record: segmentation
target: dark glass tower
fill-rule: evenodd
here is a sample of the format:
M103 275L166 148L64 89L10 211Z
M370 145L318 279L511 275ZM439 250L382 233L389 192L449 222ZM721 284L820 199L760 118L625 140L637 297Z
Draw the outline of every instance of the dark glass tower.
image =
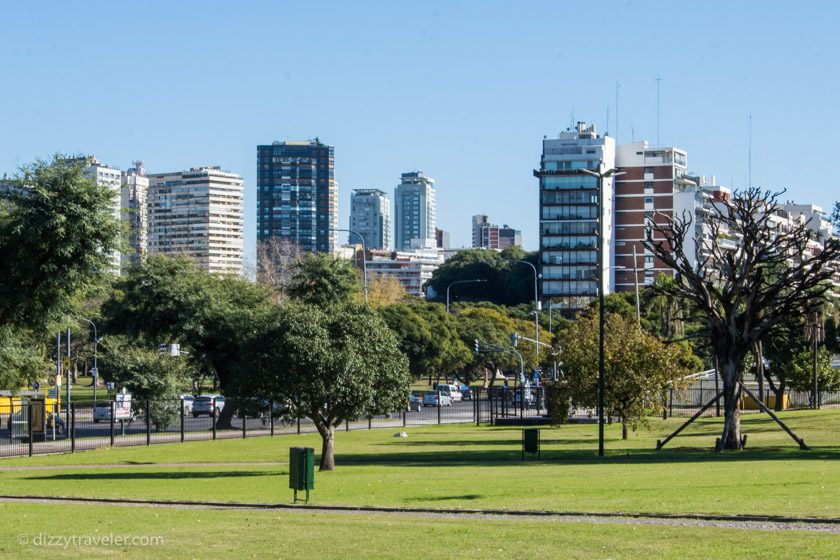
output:
M257 243L276 237L295 243L303 251L332 252L334 248L337 219L337 186L334 176L334 147L321 143L317 138L310 141L297 141L275 142L257 147Z

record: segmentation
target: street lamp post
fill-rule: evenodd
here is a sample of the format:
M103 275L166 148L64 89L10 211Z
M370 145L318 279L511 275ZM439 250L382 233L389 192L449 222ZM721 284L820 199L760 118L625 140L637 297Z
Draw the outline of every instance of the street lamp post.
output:
M488 281L485 279L472 279L468 280L458 280L451 283L447 286L446 295L446 312L448 315L450 304L450 289L453 285L467 283L484 283Z
M94 333L94 360L93 369L94 373L93 380L93 396L94 406L96 403L97 397L96 393L98 376L99 372L97 366L97 352L98 338L96 325L90 320L86 318L80 317L76 317L79 319L88 323L92 326Z
M347 229L336 229L336 231L341 231L356 235L360 238L362 246L363 252L362 269L363 267L363 284L364 294L366 305L368 305L368 283L366 269L366 248L364 238L361 234L353 230Z
M599 370L598 393L599 448L598 453L600 457L604 455L605 396L605 367L604 326L605 321L604 304L604 191L603 184L605 178L614 177L624 173L613 168L601 173L600 168L598 172L583 168L579 171L597 178L599 213L598 219L599 227L598 244L598 286L599 308Z
M532 263L528 261L519 259L509 261L515 263L526 264L532 268L534 273L534 296L535 308L534 312L535 318L535 340L537 341L536 348L536 356L539 357L539 314L540 308L538 294L538 279L539 275L536 266Z

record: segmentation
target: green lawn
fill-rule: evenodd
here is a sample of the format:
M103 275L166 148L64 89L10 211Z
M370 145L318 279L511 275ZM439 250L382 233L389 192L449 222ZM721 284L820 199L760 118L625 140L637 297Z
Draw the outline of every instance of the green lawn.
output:
M653 451L655 441L677 425L675 420L655 422L653 432L640 432L621 442L618 426L608 426L607 457L599 458L595 452L597 427L588 425L543 429L543 459L521 462L519 429L459 426L407 428L408 438L393 438L394 430L338 432L336 444L338 469L331 473L316 473L315 503L323 504L630 512L779 514L840 518L840 478L837 467L840 456L840 411L785 412L784 417L813 449L803 452L765 417L754 415L744 418L744 431L750 435L747 451L719 455L709 452L721 423L716 419L703 420L661 452ZM288 446L309 445L319 451L317 435L305 435L97 450L70 455L0 460L0 467L18 465L55 465L63 469L0 472L0 488L4 494L151 498L286 503L292 498L287 486ZM119 463L129 468L98 469L88 465ZM197 466L193 464L235 462L234 466Z
M131 558L318 558L322 559L429 558L474 558L659 559L743 558L747 559L836 558L837 535L759 531L698 527L573 523L546 520L450 519L358 514L327 514L307 512L157 509L104 506L58 506L0 503L0 558ZM75 535L77 543L97 537L135 537L135 546L62 545L47 547L36 543L64 537L68 543ZM162 540L162 544L141 546L153 538Z
M607 457L598 458L595 424L542 429L543 459L521 462L519 429L460 426L406 428L409 438L394 438L392 429L337 433L337 471L317 474L313 504L633 512L774 514L840 517L840 478L837 467L840 456L840 411L800 411L782 415L813 449L802 452L763 415L743 419L750 446L742 452L719 455L709 452L721 425L718 419L701 420L664 451L654 452L655 442L677 426L679 421L655 421L651 432L639 432L622 442L618 426L608 426ZM288 558L398 558L418 556L437 558L747 558L836 558L840 535L814 533L618 523L565 522L547 519L445 518L374 514L331 514L314 512L170 509L72 504L53 505L0 503L0 558L92 558L119 555L128 558ZM0 460L0 494L290 503L292 495L287 483L288 447L300 445L319 446L317 435L303 435L95 450L76 454ZM104 535L163 538L163 544L154 546L36 545L35 538L74 537L86 539ZM32 470L7 470L15 466L52 467Z

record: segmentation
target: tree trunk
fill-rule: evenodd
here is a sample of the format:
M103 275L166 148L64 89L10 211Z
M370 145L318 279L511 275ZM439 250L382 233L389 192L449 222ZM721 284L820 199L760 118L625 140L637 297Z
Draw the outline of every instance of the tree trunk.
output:
M734 359L730 356L719 357L719 363L722 363L722 376L724 399L724 426L722 435L717 446L717 451L741 449L740 418L740 398L741 394L739 382L739 363L743 361Z
M763 403L765 403L764 378L763 342L759 341L756 344L756 361L759 396L759 400Z
M318 430L322 437L322 450L319 471L330 471L335 469L334 448L334 441L335 427L331 425L323 427L323 428L319 426Z
M628 430L627 423L623 418L622 420L622 439L627 441L628 437Z
M238 406L235 398L231 397L226 397L224 408L222 408L216 423L216 429L232 429L232 420L235 410Z
M781 411L785 408L783 407L786 388L785 384L781 379L778 386L780 390L776 394L776 401L774 407L775 411Z

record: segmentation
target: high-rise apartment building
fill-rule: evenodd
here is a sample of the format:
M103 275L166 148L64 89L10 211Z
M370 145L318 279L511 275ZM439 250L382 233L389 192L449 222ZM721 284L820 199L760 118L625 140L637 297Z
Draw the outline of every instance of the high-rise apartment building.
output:
M436 213L434 180L425 176L421 171L401 173L401 183L396 187L394 200L395 210L395 247L398 252L414 248L433 248L437 245L435 232L436 228Z
M366 249L386 250L390 248L391 242L391 225L390 202L385 192L377 189L355 189L351 195L350 229L363 237ZM358 237L350 233L348 241L352 244L358 242Z
M134 166L121 174L121 203L123 219L129 224L129 244L132 252L123 253L121 257L121 268L124 273L130 267L139 265L145 259L148 245L148 207L147 200L149 181L142 166L143 162L138 160L134 162Z
M614 262L613 272L616 290L633 290L636 283L651 284L657 274L672 275L672 270L643 247L642 243L647 229L654 223L662 223L675 215L676 205L695 205L694 197L698 195L696 182L686 176L687 152L676 147L651 148L645 140L617 146L615 164L622 175L615 177L615 217ZM702 208L703 200L697 200L698 208ZM638 278L633 278L634 270Z
M337 185L334 175L334 147L321 143L317 138L310 141L297 141L275 142L257 147L257 241L261 242L276 237L295 243L302 251L319 251L332 253L335 246L337 222Z
M450 236L448 232L443 230L437 227L435 230L436 248L441 249L448 250L450 247Z
M184 256L194 260L202 270L215 273L243 274L243 180L239 175L222 170L218 167L202 167L183 171L148 175L149 182L148 205L148 254L161 254L174 257Z
M118 221L122 220L121 205L121 170L110 167L98 161L96 157L91 155L80 159L85 166L82 173L87 177L95 181L99 185L106 186L112 193L111 211L114 219ZM111 253L111 272L119 275L121 266L121 252L117 249ZM81 161L78 159L70 159L69 163L75 163Z
M474 215L472 218L472 248L499 249L499 226L495 224L490 223L487 215Z
M611 292L610 278L613 178L606 178L600 187L603 195L603 214L599 214L599 181L597 177L584 173L584 169L603 172L613 168L615 163L615 141L612 137L598 135L595 126L577 122L576 128L562 132L554 139L544 139L540 168L533 173L539 179L540 199L540 237L541 299L567 315L573 314L597 297L599 272L602 276L606 294ZM598 251L604 252L603 270L598 270ZM599 219L603 220L604 238L598 239Z
M502 228L495 224L490 223L487 215L474 215L472 218L472 247L479 248L502 250L512 246L522 246L522 241L521 230L510 228L506 223Z
M503 250L509 247L516 246L522 246L522 235L521 231L510 227L505 223L499 230L499 249Z

